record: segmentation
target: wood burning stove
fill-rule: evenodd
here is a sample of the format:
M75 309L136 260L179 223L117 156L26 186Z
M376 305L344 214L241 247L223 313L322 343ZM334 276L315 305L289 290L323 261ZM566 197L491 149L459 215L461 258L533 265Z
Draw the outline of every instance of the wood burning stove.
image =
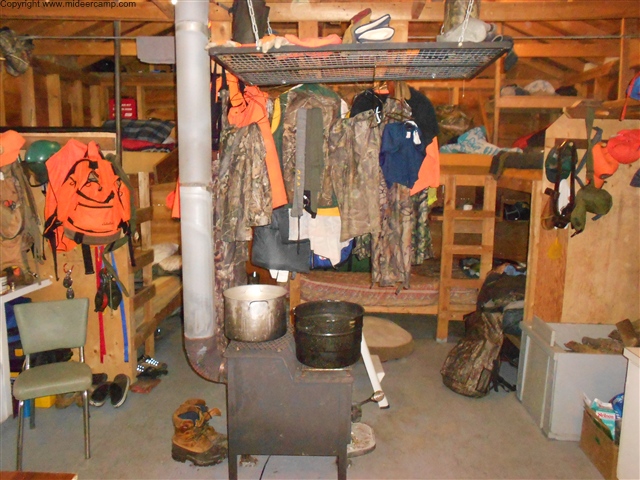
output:
M284 336L273 341L252 343L232 341L226 349L228 379L227 386L227 403L229 478L235 480L238 476L238 456L243 454L264 455L290 455L337 456L338 479L346 480L347 461L347 447L351 440L351 410L353 377L350 369L313 369L305 366L296 359L293 335L289 330Z

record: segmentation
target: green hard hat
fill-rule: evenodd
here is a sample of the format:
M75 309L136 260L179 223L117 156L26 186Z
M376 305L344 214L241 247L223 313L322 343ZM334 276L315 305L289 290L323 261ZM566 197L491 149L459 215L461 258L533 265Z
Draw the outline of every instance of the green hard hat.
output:
M59 151L61 147L58 142L46 140L37 140L31 144L25 155L25 163L34 175L36 180L40 184L48 183L48 175L45 163L52 155Z

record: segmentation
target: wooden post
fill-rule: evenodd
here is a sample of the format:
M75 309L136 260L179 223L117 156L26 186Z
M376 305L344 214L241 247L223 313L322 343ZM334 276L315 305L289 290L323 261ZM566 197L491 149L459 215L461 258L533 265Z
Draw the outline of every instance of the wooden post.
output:
M21 106L21 118L23 126L37 126L35 90L33 68L29 67L25 73L20 78L20 85L22 105Z
M319 30L318 29L318 22L312 21L302 21L298 23L298 37L301 38L309 38L309 37L313 38L318 37Z
M499 106L502 78L503 59L499 58L495 63L494 74L494 101L493 124L493 137L492 142L494 145L498 145L499 137L500 108ZM503 30L502 22L496 26L500 34Z
M62 126L62 115L61 92L61 86L59 74L50 74L46 76L46 83L48 107L48 112L49 126L56 127Z
M620 58L617 95L617 99L624 99L626 94L626 89L630 81L634 74L634 72L631 68L630 61L632 53L632 40L630 39L620 38L620 49L619 58ZM623 18L621 21L621 34L622 36L634 34L638 32L638 19L631 19Z
M100 85L90 85L89 89L90 95L90 106L91 126L97 127L101 126L103 122L102 108L102 89Z
M72 126L83 126L84 124L83 100L82 95L82 84L80 80L77 80L73 82L71 90L69 97L69 101L71 108L71 122Z
M7 125L6 117L5 96L5 90L4 92L5 84L4 85L5 74L4 61L0 61L0 125Z
M210 42L217 44L222 44L231 38L231 33L232 29L231 22L224 22L217 21L211 22L210 31Z
M393 41L394 42L404 43L408 42L408 35L409 21L391 21L390 24L395 30Z
M145 94L144 85L137 85L136 88L137 115L138 119L143 120L147 118L146 113Z
M444 11L444 20L443 29L445 33L463 23L469 4L471 0L445 0ZM470 18L479 18L480 14L480 0L473 0L474 2L470 14Z

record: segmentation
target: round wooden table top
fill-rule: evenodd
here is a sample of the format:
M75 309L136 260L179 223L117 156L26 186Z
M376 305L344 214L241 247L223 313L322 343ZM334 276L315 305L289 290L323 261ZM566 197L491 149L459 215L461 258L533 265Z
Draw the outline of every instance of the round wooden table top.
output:
M382 318L364 315L363 320L363 334L366 340L367 345L372 355L378 355L381 361L403 358L411 354L414 347L412 335L407 331L392 321Z

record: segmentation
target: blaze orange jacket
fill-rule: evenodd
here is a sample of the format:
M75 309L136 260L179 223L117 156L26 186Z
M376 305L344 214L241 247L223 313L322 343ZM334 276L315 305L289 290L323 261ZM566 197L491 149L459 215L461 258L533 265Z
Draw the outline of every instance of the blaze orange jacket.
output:
M237 77L227 73L227 81L229 89L231 107L228 113L229 124L240 127L254 123L258 125L263 137L266 150L266 165L272 192L272 205L273 209L287 204L288 202L278 155L271 130L267 109L267 103L268 95L255 86L245 86L244 94L240 91Z

